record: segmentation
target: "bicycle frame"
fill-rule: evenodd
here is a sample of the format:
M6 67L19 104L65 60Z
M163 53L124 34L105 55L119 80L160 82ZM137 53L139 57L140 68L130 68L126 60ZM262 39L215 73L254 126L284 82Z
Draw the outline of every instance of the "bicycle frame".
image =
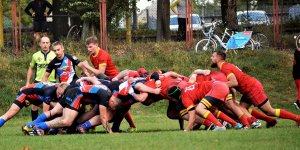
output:
M244 48L245 46L251 38L252 32L253 31L238 32L234 34L233 34L234 32L233 31L231 35L228 31L230 30L227 28L225 28L224 33L223 33L221 38L216 34L214 32L216 25L216 23L212 23L208 32L205 32L204 29L201 29L203 34L207 37L208 41L205 45L204 48L205 49L207 48L210 42L213 42L217 48L218 46L218 42L220 46L225 49L226 52L231 49L234 50L240 48ZM223 42L226 36L230 37L227 43Z

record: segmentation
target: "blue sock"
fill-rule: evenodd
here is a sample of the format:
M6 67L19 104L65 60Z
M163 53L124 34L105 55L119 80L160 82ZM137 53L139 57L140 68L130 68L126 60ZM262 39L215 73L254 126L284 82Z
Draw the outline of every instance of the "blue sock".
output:
M37 123L36 126L40 129L47 130L48 128L48 127L45 122L39 122L41 123Z
M47 115L46 117L45 113L43 113L39 116L33 121L27 124L27 127L31 126L32 124L36 124L47 120Z
M6 121L2 118L0 118L0 127L2 127L5 123Z
M84 129L90 129L92 126L90 122L91 121L86 121L85 123L80 126Z

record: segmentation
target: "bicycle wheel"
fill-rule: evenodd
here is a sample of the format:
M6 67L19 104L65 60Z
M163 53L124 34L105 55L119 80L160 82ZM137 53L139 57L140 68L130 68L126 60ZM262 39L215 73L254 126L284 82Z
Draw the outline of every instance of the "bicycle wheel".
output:
M79 26L77 25L73 25L69 30L67 35L67 39L74 40L79 40L80 38L80 32L81 30Z
M255 48L254 44L255 46L255 43L251 38L248 43L245 45L244 49L249 50L254 50Z
M298 50L300 47L300 36L299 34L296 38L296 46Z
M203 39L201 40L196 44L195 49L196 52L201 51L215 51L215 50L217 46L215 42L213 40L209 39Z
M268 36L263 35L265 34L259 33L255 33L254 35L253 33L252 39L254 42L255 49L257 49L268 48L269 46L269 41L267 37Z

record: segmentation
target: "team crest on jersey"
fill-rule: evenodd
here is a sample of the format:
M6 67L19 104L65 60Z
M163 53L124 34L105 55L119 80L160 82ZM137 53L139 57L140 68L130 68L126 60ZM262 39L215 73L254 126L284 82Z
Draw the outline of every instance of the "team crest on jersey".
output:
M57 69L61 70L68 70L66 69L70 66L64 66Z
M37 59L39 63L41 60L41 58L39 57Z

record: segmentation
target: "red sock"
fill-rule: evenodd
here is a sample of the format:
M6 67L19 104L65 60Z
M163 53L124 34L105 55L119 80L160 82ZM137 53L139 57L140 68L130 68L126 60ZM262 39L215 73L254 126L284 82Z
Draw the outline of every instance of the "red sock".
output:
M136 127L130 114L129 111L124 115L126 116L124 116L128 123L129 123L130 127L135 128L136 128Z
M248 127L249 129L250 127L250 125L248 121L246 116L243 114L239 119L243 125ZM249 118L250 118L250 117L249 116Z
M276 111L275 115L278 117L292 120L297 121L298 121L298 119L297 115L294 114L283 109L275 109L275 113Z
M233 127L238 123L235 121L224 113L220 111L218 111L216 116L217 118L227 122L230 123Z
M203 116L205 116L203 117L209 120L217 126L220 127L224 126L214 117L214 116L211 112L207 110L204 114Z
M250 114L254 116L255 118L263 120L267 122L271 122L275 120L275 119L260 112L254 109L253 108L251 112L250 110Z
M210 120L206 119L205 119L203 123L204 126L210 126L212 123Z

